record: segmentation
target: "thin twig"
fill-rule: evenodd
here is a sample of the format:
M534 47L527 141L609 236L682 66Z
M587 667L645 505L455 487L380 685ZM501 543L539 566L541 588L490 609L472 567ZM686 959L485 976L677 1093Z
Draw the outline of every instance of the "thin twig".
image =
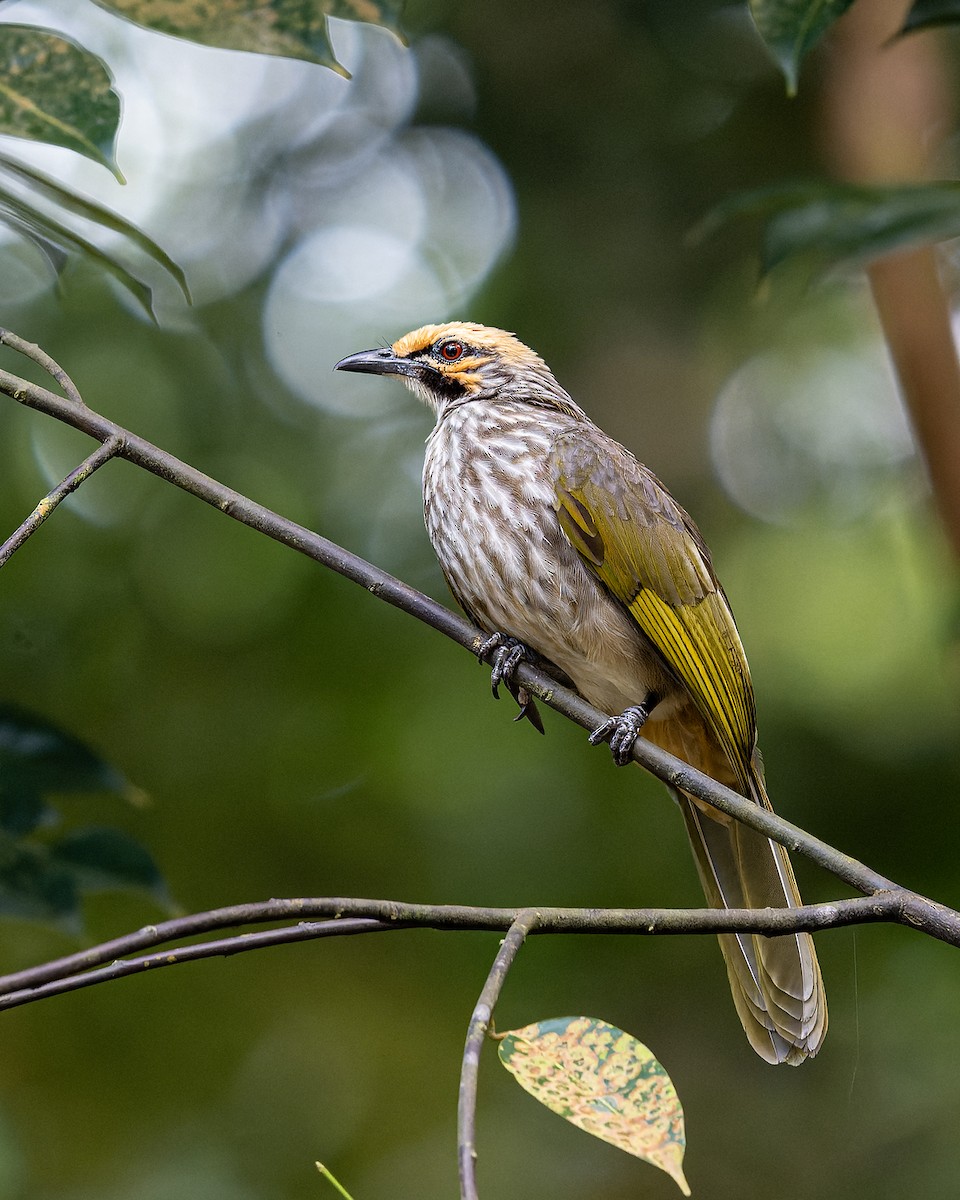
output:
M85 407L85 403L78 389L69 375L49 354L36 344L29 342L7 329L0 327L0 345L5 345L35 362L55 380L70 400L79 405Z
M155 968L176 965L213 957L225 957L262 948L331 936L346 936L405 928L373 919L345 919L322 922L301 923L279 929L237 935L200 944L193 944L130 959L118 959L105 966L78 974L65 974L36 986L0 993L0 1011L13 1008L101 983L145 972Z
M494 1009L507 975L528 933L535 929L539 921L539 912L533 909L526 909L517 915L501 945L475 1007L469 1024L462 1061L458 1105L458 1157L461 1200L478 1200L476 1185L476 1148L475 1135L477 1088L481 1047L490 1025Z
M344 548L254 502L88 408L81 408L50 391L0 370L0 391L26 406L45 413L103 442L118 436L123 441L117 456L136 464L253 529L309 557L367 589L370 593L426 623L475 654L486 635L463 617ZM892 882L854 859L714 781L641 737L634 743L633 758L647 770L671 786L683 789L794 851L803 854L851 886L865 893L896 888ZM550 707L587 729L594 729L608 717L531 664L521 663L516 672L517 681Z
M41 500L30 515L0 547L0 567L4 566L12 555L43 523L61 502L73 492L97 470L117 455L122 447L122 438L117 434L106 440Z

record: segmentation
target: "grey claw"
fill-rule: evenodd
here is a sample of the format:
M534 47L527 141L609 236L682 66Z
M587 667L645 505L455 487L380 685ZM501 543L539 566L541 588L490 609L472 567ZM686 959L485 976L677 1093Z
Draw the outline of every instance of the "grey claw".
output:
M492 664L491 679L491 685L494 696L498 698L498 688L501 683L509 683L516 667L527 655L526 647L517 642L500 645L494 653Z
M526 718L541 735L545 734L543 723L533 697L523 688L519 688L515 697L520 707L518 714L514 718L515 723Z
M630 707L618 716L608 718L589 735L589 742L592 746L608 741L614 761L617 766L623 766L632 761L632 752L633 746L649 714L656 702L655 698L645 704Z
M483 662L490 653L502 645L506 639L503 634L498 632L490 635L480 642L475 651L478 661Z
M477 649L476 653L481 662L490 657L491 667L491 686L494 697L499 699L499 686L505 683L512 692L512 674L521 661L531 659L531 655L525 646L516 639L500 633L494 633L484 640Z
M544 730L541 718L531 695L513 680L513 673L521 661L535 662L537 658L526 646L515 638L496 631L481 641L475 651L480 662L489 660L491 667L491 687L494 698L499 699L499 686L503 683L519 705L520 711L515 720L527 719L542 734Z
M608 741L616 726L618 718L610 717L590 733L588 739L590 745L595 746Z

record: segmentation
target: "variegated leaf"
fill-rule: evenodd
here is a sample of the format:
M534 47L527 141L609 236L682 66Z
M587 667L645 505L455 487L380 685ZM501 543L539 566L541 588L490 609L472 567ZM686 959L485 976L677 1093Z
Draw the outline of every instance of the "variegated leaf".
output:
M686 1143L682 1107L671 1079L647 1047L620 1029L594 1018L581 1016L545 1020L502 1035L499 1046L500 1060L526 1090L551 1110L587 1132L668 1172L685 1196L691 1193L681 1168Z

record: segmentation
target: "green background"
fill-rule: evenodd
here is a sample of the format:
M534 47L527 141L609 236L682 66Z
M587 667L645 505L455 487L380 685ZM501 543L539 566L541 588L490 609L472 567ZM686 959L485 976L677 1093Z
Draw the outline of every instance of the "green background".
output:
M461 128L498 159L516 196L515 236L446 310L345 315L327 364L430 318L465 317L518 331L597 421L654 468L701 524L736 613L754 674L769 789L778 811L898 881L957 905L956 578L914 460L898 442L874 319L856 276L808 290L789 282L757 301L754 230L738 227L699 245L687 239L698 218L733 191L818 172L817 68L794 102L746 24L717 4L532 2L455 5L411 0L406 51L380 29L362 34L374 76L380 52L416 64L419 92L395 132ZM490 700L486 673L461 650L355 587L122 462L109 465L1 573L0 694L84 738L151 798L142 809L105 796L64 800L70 823L115 823L152 849L182 912L277 896L348 895L491 905L696 906L702 902L680 821L662 786L633 769L618 772L578 729L548 714L545 739ZM466 1023L497 946L497 936L408 931L284 947L132 978L4 1013L0 1025L0 1196L16 1200L291 1200L332 1194L312 1166L323 1159L359 1200L454 1196L456 1079ZM303 138L303 104L348 105L351 85L333 76L312 99L307 64L280 64L297 82L278 100L259 79L259 59L236 55L230 87L263 92L263 117L215 129L191 158L174 159L157 130L162 202L129 211L199 282L196 308L150 327L88 267L70 269L62 301L38 285L0 295L0 321L55 355L92 406L244 493L332 537L441 599L448 599L420 522L416 463L430 418L398 384L321 373L313 383L337 411L307 405L263 347L279 334L268 304L274 269L301 233L326 219L312 188L337 153L372 154L383 132L374 121L345 123L337 141ZM673 1076L688 1117L687 1175L696 1197L954 1197L960 1165L960 963L947 947L897 928L865 927L819 938L832 1022L821 1057L797 1070L768 1068L749 1051L732 1008L719 951L710 938L541 938L524 947L496 1013L500 1029L576 1012L603 1018L643 1039ZM510 1081L489 1049L483 1062L478 1123L482 1196L598 1200L676 1194L669 1179L559 1123ZM3 537L90 447L85 439L7 401L0 409L0 513ZM92 897L83 940L27 922L4 923L0 966L9 971L163 918L143 897ZM477 230L440 228L442 205L420 235L453 261ZM801 890L813 901L847 893L800 861ZM146 43L117 36L113 50L129 74ZM223 57L207 48L184 53L184 77ZM14 265L30 281L40 270L25 251ZM202 225L204 253L177 252Z

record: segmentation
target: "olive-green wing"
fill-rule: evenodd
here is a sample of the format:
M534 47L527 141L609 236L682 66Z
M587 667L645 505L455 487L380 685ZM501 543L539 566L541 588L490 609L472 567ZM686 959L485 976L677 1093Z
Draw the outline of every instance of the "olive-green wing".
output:
M755 708L748 667L730 608L713 572L709 554L693 522L651 472L600 430L591 429L589 437L581 429L558 437L554 450L556 505L561 528L590 571L630 613L676 679L686 688L707 724L725 750L746 794L750 796L751 763L755 738Z

